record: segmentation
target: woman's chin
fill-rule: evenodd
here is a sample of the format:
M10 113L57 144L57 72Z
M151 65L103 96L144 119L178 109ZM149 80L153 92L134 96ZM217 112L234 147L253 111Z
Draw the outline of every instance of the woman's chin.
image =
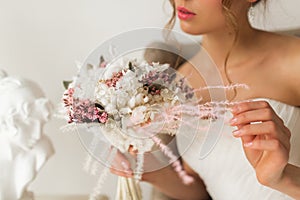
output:
M196 26L191 25L193 24L188 24L185 22L181 22L180 25L182 31L188 34L193 35L200 35L204 33L205 32L203 32L200 30L194 27L198 27Z

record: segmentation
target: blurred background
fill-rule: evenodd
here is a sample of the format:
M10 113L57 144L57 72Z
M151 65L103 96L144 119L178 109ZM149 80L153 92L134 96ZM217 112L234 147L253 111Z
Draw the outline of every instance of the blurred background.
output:
M163 27L169 18L171 11L167 0L66 0L28 0L24 1L18 0L0 0L0 68L6 70L9 75L19 75L31 79L40 85L49 99L57 106L60 102L64 90L62 80L70 80L77 70L75 63L77 61L82 63L87 55L104 41L114 35L134 29L146 27ZM96 183L96 178L85 173L82 168L86 153L75 133L71 132L63 133L59 128L66 124L64 120L53 118L45 128L45 132L52 140L56 153L48 162L30 187L37 196L63 196L67 195L76 196L89 195ZM299 0L269 0L269 6L265 12L262 8L256 8L255 26L264 29L297 33L300 23ZM105 184L104 193L113 199L115 193L116 177L111 175ZM148 184L143 184L145 196L149 196L150 190ZM174 29L179 30L178 24Z

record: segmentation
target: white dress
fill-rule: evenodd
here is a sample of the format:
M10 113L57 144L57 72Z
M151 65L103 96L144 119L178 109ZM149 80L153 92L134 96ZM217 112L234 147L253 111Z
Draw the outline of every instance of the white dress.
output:
M205 158L200 159L200 151L204 140L203 134L199 133L195 140L187 151L183 152L180 138L177 138L178 148L184 160L189 164L192 169L200 175L206 185L207 189L213 200L275 200L292 199L291 197L271 189L260 184L257 180L256 175L254 170L246 158L242 147L241 140L232 136L232 132L234 128L225 123L218 141L210 153ZM256 100L264 100L268 101L278 115L284 120L285 124L292 132L291 145L291 149L289 163L293 164L300 167L300 108L269 99L253 99ZM226 113L228 118L231 118L231 113Z

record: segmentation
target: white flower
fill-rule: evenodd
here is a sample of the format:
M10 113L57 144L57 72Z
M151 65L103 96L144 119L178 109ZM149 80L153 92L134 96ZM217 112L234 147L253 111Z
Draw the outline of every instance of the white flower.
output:
M135 97L134 95L133 98L132 96L128 102L128 106L131 108L134 108L136 104Z
M148 103L149 101L149 97L147 96L145 96L143 100L144 103Z
M153 64L152 62L153 68L157 69L157 71L162 72L169 68L171 66L169 64L165 64L161 65L157 62L153 62Z
M111 79L113 75L113 73L117 73L121 71L122 71L123 68L121 67L124 65L113 64L115 65L111 64L108 64L110 65L107 65L105 69L106 69L104 73L103 72L103 76L102 78L106 80Z
M128 102L129 96L126 92L119 92L117 95L117 106L118 108L122 108L126 106L127 102Z
M108 105L109 102L108 99L104 98L100 98L99 104L100 103L103 107L104 105L104 107Z
M143 103L144 102L143 97L144 99L144 95L141 91L140 93L138 93L135 97L136 104L139 105Z
M99 96L104 96L107 92L109 88L106 84L103 83L99 83L97 87L96 88L96 95Z
M129 107L125 107L120 109L120 114L125 115L132 113L132 111Z
M145 118L145 113L147 109L147 107L145 106L138 106L140 107L135 107L137 108L133 109L131 117L131 120L133 124L140 124L144 122Z
M110 103L110 105L109 103L106 107L105 105L105 111L110 114L116 114L118 112L116 108L115 104Z
M162 123L158 116L163 110L180 103L179 99L181 92L179 88L174 83L166 83L163 79L154 80L154 83L162 86L159 94L151 94L148 92L148 88L143 85L145 82L144 78L150 75L151 76L164 71L169 68L169 64L161 65L158 63L153 63L153 67L146 62L141 62L131 61L133 69L129 69L129 63L121 60L119 64L116 61L114 64L108 65L104 72L96 77L101 77L102 82L100 81L96 87L94 96L99 103L103 106L105 110L111 116L105 126L109 133L105 135L110 138L114 145L122 151L127 151L127 150L131 144L141 152L146 150L150 150L153 145L152 139L147 140L147 139L140 140L136 138L142 136L147 132L155 131L159 132L162 127ZM122 76L116 83L115 87L106 85L105 80L112 79L113 73L117 73L122 71Z
M150 112L150 119L153 120L154 120L155 116L155 113L154 112Z

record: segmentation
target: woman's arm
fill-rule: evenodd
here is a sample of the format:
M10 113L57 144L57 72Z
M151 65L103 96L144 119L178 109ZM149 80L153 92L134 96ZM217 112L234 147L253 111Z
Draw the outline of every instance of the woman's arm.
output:
M285 168L280 182L274 185L270 185L269 187L270 187L281 192L286 194L298 200L299 198L300 200L300 168L290 164L287 164L287 166Z
M184 185L178 175L170 165L162 169L156 171L145 173L143 176L143 181L149 182L151 184L160 191L169 197L173 199L196 200L207 200L211 199L207 191L203 182L197 173L196 173L183 161L183 166L186 172L190 175L194 177L194 182L189 185Z

